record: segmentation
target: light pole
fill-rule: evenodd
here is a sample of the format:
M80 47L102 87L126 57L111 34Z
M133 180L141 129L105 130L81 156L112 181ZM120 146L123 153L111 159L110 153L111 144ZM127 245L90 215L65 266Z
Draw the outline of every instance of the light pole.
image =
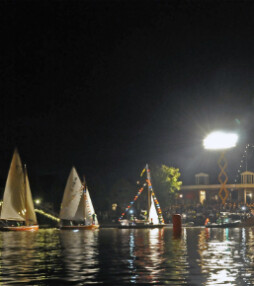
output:
M220 131L216 131L211 133L203 140L203 144L205 149L214 150L220 150L221 154L219 160L218 159L218 164L221 170L218 176L218 179L221 185L219 192L219 196L221 200L223 205L224 205L228 197L229 192L228 191L226 187L226 184L228 180L228 177L225 170L227 166L227 162L225 158L225 151L230 148L235 147L238 140L238 135L234 133L229 133Z

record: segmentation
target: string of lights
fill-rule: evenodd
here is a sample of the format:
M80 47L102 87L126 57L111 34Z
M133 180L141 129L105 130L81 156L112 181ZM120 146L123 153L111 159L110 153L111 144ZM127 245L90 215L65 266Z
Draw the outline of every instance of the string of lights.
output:
M130 202L130 203L125 210L121 215L119 219L118 219L119 221L122 220L126 213L130 210L134 203L138 198L140 196L144 189L142 186L138 191L137 195L134 197L133 201ZM144 186L146 185L145 183Z
M60 219L48 213L47 213L40 209L35 209L35 213L36 212L49 218L58 222L60 221Z
M137 199L141 194L144 189L142 186L138 191L137 195L134 197L133 201L131 201L127 208L125 210L121 215L119 219L118 220L118 221L122 220L125 215L130 209L131 207ZM145 168L144 168L141 173L140 176L141 178L146 170ZM138 186L140 183L140 181L137 181ZM145 182L143 186L144 186L145 188L146 184Z
M137 194L127 207L124 212L123 212L118 220L122 220L126 213L130 210L134 203L138 198L141 194L143 192L145 186L148 185L149 190L150 189L152 196L152 198L156 207L158 215L158 216L160 223L164 223L164 219L163 218L161 209L158 201L153 190L152 186L151 181L147 179L146 182L148 183L143 185L144 187L142 187L139 189ZM145 169L144 169L141 174L141 177L143 174ZM138 181L137 183L139 183Z
M244 171L244 167L245 167L245 171L249 170L248 169L248 153L249 149L254 147L254 145L248 144L246 144L246 145L243 152L240 162L239 167L237 170L235 178L235 183L239 182L240 176L243 171Z

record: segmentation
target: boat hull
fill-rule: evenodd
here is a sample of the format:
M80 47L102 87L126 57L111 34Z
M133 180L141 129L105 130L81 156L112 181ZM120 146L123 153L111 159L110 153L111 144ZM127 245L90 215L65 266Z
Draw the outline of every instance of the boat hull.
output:
M81 225L79 226L61 226L60 229L63 230L76 230L74 229L83 230L89 230L98 229L99 227L99 225Z
M247 218L246 220L234 222L229 223L215 224L208 224L207 223L206 228L227 228L248 227L253 227L254 225L254 217L249 217L251 218Z
M5 231L37 231L39 230L39 226L37 225L33 225L31 226L5 226L0 229L0 230Z
M227 228L240 227L241 225L241 223L226 223L224 224L212 224L204 226L207 228Z

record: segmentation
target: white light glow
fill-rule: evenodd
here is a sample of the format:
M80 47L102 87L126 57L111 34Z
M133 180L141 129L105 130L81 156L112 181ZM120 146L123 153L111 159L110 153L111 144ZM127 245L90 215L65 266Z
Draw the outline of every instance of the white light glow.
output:
M226 149L230 148L235 147L238 140L238 135L234 133L228 133L220 131L215 131L217 132L213 132L206 137L203 141L204 148L207 149L211 149L215 150L220 149Z
M40 199L36 199L35 202L37 205L41 203L41 200Z

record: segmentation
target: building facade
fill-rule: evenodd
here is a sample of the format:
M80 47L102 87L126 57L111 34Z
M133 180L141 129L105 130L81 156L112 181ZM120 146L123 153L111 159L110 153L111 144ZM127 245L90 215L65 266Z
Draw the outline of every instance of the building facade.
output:
M195 175L195 185L185 185L181 186L179 198L183 204L204 204L205 202L210 203L221 203L221 200L219 196L220 184L209 184L209 175L205 173L199 173ZM226 188L228 191L228 197L226 201L227 202L233 203L250 204L254 203L254 172L248 171L241 173L241 184L226 184Z

